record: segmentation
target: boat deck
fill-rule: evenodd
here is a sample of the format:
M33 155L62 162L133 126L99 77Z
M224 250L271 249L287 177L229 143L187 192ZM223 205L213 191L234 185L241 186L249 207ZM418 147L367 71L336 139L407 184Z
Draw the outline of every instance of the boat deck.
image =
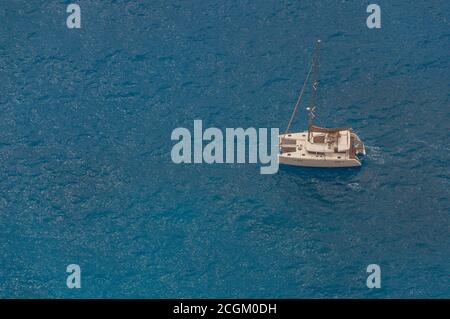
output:
M331 133L317 132L313 132L310 140L308 140L308 131L303 132L292 133L284 135L280 135L280 142L281 154L279 155L280 163L284 164L300 166L323 167L341 167L360 166L361 164L357 156L358 150L355 146L355 142L360 141L355 136L351 135L349 130L348 133L341 131L341 134L336 136L334 131L332 136L327 135ZM348 136L348 143L338 141L341 137ZM342 146L343 143L344 148L338 151L338 148Z

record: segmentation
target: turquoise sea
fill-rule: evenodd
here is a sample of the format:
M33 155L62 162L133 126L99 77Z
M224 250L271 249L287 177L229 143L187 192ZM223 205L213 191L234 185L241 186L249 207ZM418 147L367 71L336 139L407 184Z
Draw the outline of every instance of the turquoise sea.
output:
M450 298L450 175L449 164L450 94L450 1L433 0L374 0L381 8L381 29L369 29L366 25L368 1L294 0L165 1L99 0L46 1L2 0L0 9L0 298L33 298L171 298L229 297L296 298ZM275 175L261 175L257 164L174 164L171 159L171 132L178 127L192 128L194 119L201 119L205 127L285 128L307 71L315 41L322 40L317 124L325 126L352 126L368 147L362 168L333 170L282 167ZM66 28L66 7L73 2L81 7L81 29ZM381 268L381 289L366 288L366 266L377 263ZM66 285L66 266L77 263L81 268L81 289L70 289ZM303 104L292 129L304 129L307 120Z

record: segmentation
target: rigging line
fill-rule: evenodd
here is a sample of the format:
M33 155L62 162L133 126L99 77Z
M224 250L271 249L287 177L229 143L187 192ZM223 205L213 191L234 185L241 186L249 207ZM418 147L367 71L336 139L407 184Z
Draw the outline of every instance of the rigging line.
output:
M301 101L304 91L305 87L313 68L314 64L315 58L313 58L309 71L305 79L304 83L297 101L294 108L293 112L291 116L287 127L284 133L284 135L287 134L290 127L297 111Z

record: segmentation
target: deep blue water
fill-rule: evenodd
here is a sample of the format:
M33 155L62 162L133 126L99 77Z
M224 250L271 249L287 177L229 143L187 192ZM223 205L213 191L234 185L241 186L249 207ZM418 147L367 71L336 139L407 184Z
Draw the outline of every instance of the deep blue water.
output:
M450 1L373 1L381 6L382 29L367 29L367 1L171 1L87 1L4 1L0 5L0 297L450 297L450 199L449 145L450 111ZM194 119L202 119L205 127L285 127L308 67L315 39L322 38L318 123L327 126L351 125L368 147L362 168L330 170L283 167L276 175L259 175L259 165L175 165L170 158L172 130L180 126L192 128ZM383 288L371 290L366 287L366 265L374 263L381 265ZM73 262L82 268L82 289L67 289L65 267ZM82 29L66 28L66 6L73 2L81 5ZM294 129L305 128L305 109L298 114Z

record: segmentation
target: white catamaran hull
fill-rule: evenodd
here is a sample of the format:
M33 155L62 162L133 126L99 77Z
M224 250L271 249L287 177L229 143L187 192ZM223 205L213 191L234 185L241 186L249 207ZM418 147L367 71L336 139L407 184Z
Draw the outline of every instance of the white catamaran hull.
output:
M350 167L356 167L361 166L361 162L355 159L341 160L321 160L296 158L280 155L279 156L279 163L281 164L295 166L309 167L332 168L336 168L343 167L341 168Z
M280 146L280 154L278 155L279 163L287 165L309 167L339 168L340 167L355 167L362 166L357 154L365 154L365 150L364 145L356 134L350 131L351 129L346 130L336 129L328 129L312 126L310 131L285 134L279 136Z

